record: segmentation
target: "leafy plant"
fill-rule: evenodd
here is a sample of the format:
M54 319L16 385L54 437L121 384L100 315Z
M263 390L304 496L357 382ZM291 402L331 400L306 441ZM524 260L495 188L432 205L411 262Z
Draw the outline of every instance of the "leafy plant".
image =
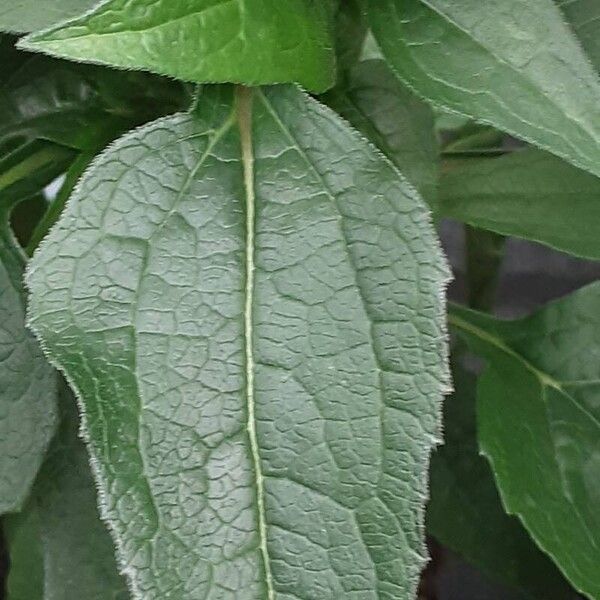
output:
M600 597L600 387L600 286L593 283L516 321L494 317L493 300L506 235L533 240L579 257L599 259L597 198L600 172L600 59L598 6L580 1L321 0L147 0L0 2L0 205L0 506L9 566L5 587L8 600L392 599L414 599L426 559L425 532L525 598ZM449 274L433 224L448 217L466 224L468 306L444 303ZM442 402L452 389L447 348L451 347L455 390L444 404L446 443L442 444Z

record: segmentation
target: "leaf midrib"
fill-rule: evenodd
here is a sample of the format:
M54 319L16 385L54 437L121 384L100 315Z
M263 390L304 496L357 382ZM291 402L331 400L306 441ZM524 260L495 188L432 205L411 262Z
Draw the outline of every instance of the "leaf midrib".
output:
M565 385L569 386L570 382L562 382L556 379L549 374L539 369L531 363L522 355L517 352L496 336L472 324L451 312L448 315L448 323L476 337L500 350L515 359L537 378L543 391L547 387L551 387L555 389L572 402L575 407L589 418L596 426L600 431L600 421L583 406L579 400L565 389Z
M267 544L267 526L264 496L264 481L256 429L254 389L254 375L255 363L253 351L253 305L255 260L254 256L255 214L254 165L252 131L252 88L237 85L235 97L235 111L239 127L246 207L245 214L246 218L245 279L244 328L245 348L247 417L247 429L255 475L259 536L259 547L263 560L268 600L275 600L275 593Z

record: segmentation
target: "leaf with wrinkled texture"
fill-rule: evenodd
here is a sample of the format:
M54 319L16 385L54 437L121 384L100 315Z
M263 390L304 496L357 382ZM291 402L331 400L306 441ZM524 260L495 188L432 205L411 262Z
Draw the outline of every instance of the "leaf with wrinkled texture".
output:
M100 156L73 195L66 212L35 255L27 278L31 291L30 321L52 361L67 373L85 408L84 425L103 499L102 512L114 531L119 555L137 596L149 600L175 596L180 600L225 596L241 599L394 599L412 596L425 558L422 529L429 452L438 439L441 392L447 388L442 290L448 274L426 208L392 165L333 113L290 85L261 91L238 90L234 104L232 87L206 90L196 112L163 119L127 135Z
M480 447L492 466L504 505L508 512L518 516L539 546L551 556L576 589L592 598L600 598L598 567L600 563L600 517L597 510L600 500L600 456L598 449L600 418L598 395L600 388L600 284L596 283L547 306L532 316L514 321L503 321L459 307L452 307L449 321L474 350L487 359L487 368L478 382L478 426Z
M32 34L19 44L22 48L44 52L68 59L99 63L127 69L143 69L193 82L234 82L252 85L275 83L297 82L314 91L323 91L332 85L334 80L333 44L330 33L331 6L329 2L305 0L189 0L180 3L169 0L109 0L82 17L43 32Z
M0 31L5 31L19 33L24 33L46 28L59 22L82 14L101 0L0 0Z
M537 241L578 256L600 260L600 180L550 154L536 150L526 150L494 159L471 159L455 164L450 163L440 182L440 199L438 207L440 214L486 229L500 233Z
M47 363L33 336L25 328L25 295L22 282L24 263L24 258L8 225L9 206L0 189L0 514L18 510L25 501L55 427L56 418L55 403L56 381L54 371Z
M600 80L557 6L550 0L523 2L519 0L499 0L493 3L474 0L368 0L368 10L371 26L384 54L398 75L424 97L442 107L465 114L503 130L543 148L596 175L600 174Z
M574 597L575 593L548 557L538 549L520 523L513 517L507 516L502 506L489 464L478 453L475 411L475 377L455 364L453 370L454 393L444 401L444 445L436 450L432 456L430 474L430 498L427 508L427 531L444 545L460 555L490 577L520 591L527 599L564 600Z
M78 421L74 399L64 388L61 393L61 423L57 437L53 441L25 511L8 519L10 567L7 583L7 600L126 600L130 598L125 581L118 573L111 539L98 514L96 493L84 444L77 436Z
M0 147L15 138L44 139L82 150L96 147L113 139L133 127L168 113L185 108L191 101L180 83L140 72L118 72L101 67L75 64L40 56L29 55L15 72L3 80L0 90Z
M397 80L384 61L375 59L361 62L348 70L344 79L339 85L325 96L325 102L340 114L369 139L387 156L430 203L434 205L436 194L438 162L438 146L434 129L434 117L430 108Z

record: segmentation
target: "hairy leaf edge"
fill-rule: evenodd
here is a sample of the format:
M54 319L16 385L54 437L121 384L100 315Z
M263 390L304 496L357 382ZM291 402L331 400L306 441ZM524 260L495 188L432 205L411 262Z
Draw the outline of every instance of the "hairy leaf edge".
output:
M454 391L449 364L449 343L450 337L447 316L446 290L453 279L452 273L437 234L431 210L414 186L384 154L381 150L366 138L345 119L337 113L311 96L299 84L288 84L298 88L306 101L316 112L329 119L339 120L357 141L368 146L378 159L385 162L394 172L397 178L412 196L417 198L426 216L425 222L432 232L432 251L442 276L437 287L436 320L440 325L443 343L440 364L442 368L436 411L436 424L438 435L432 439L426 470L421 474L425 484L425 497L429 498L429 467L432 451L443 442L443 398ZM79 411L78 434L85 444L96 490L99 515L109 531L115 548L115 555L119 573L124 575L133 600L144 600L144 596L137 586L132 569L127 565L117 530L108 513L107 493L104 488L99 462L93 453L87 426L87 413L82 393L61 363L48 348L41 334L35 327L35 318L30 309L30 303L27 303L26 328L32 332L48 362L64 376L76 399ZM63 209L63 215L69 208L73 198L77 195L87 174L95 169L105 156L120 148L123 142L150 127L191 116L201 100L201 91L195 97L189 111L173 113L132 129L113 141L92 160L73 189ZM48 232L35 251L24 273L24 283L27 294L31 293L29 282L33 272L31 265L34 257L43 254L50 234L61 223L62 215ZM425 556L429 559L425 551L426 507L425 502L417 516L416 522ZM235 107L234 117L239 118Z

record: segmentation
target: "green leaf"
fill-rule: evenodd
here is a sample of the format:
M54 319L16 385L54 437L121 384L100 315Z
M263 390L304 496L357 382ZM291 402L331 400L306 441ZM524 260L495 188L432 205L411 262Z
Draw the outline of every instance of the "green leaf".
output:
M490 577L521 591L529 599L563 600L572 597L574 593L553 564L536 546L518 521L504 512L489 465L485 459L478 454L475 413L475 376L454 364L453 375L455 393L444 401L444 445L432 455L430 474L430 498L427 509L427 530L445 546L458 553Z
M170 597L186 600L225 593L235 598L410 598L425 560L422 526L429 451L438 440L441 393L448 388L442 294L447 272L425 206L392 165L333 113L291 86L261 90L238 89L235 104L231 87L206 90L196 112L163 119L127 135L99 157L73 194L65 213L35 254L28 277L31 294L30 324L43 340L50 360L66 372L85 408L84 428L97 469L105 516L114 530L120 558L138 594L148 600Z
M600 259L600 181L595 177L543 151L526 150L492 159L473 159L449 164L441 180L439 208L440 214L495 232L533 240L581 257Z
M597 510L600 500L600 456L598 452L600 417L598 398L600 375L600 359L597 341L600 331L600 284L594 284L544 308L529 318L506 322L458 307L452 307L450 322L475 351L487 359L487 367L478 384L478 423L480 446L492 466L505 508L520 518L539 546L551 556L576 589L592 598L600 598L598 567L600 563L600 517Z
M359 0L341 0L335 14L335 27L336 53L338 68L341 71L354 65L359 60L363 47L368 28L366 21L362 13L362 9Z
M61 395L61 425L35 485L34 492L24 512L7 519L9 544L10 568L7 583L7 600L126 600L130 597L124 580L118 573L114 557L114 549L108 532L99 518L95 489L84 444L77 436L78 420L73 397L63 388Z
M397 80L384 61L375 59L359 63L347 71L346 76L340 85L326 95L325 101L377 146L387 156L430 203L435 202L438 170L438 146L434 130L434 117L430 108Z
M20 43L20 47L75 60L100 63L127 69L142 69L194 82L235 82L253 85L296 81L312 91L323 91L332 85L335 77L333 47L330 34L331 6L328 2L309 0L221 0L190 0L186 2L167 0L109 0L82 17L43 32L30 35Z
M15 138L44 139L82 150L96 149L132 127L188 106L190 99L180 83L143 73L129 72L118 72L101 67L74 64L41 56L29 56L13 74L4 80L0 90L0 148Z
M61 21L80 15L99 2L99 0L1 0L0 5L0 31L5 31L19 33L24 33L46 28Z
M556 0L573 29L596 70L600 72L600 4L594 0Z
M55 374L44 358L34 338L25 328L25 296L22 282L24 258L8 225L9 206L3 201L0 176L0 231L0 514L19 509L27 497L50 439L54 432L56 420L55 402L56 383Z
M492 125L543 148L596 175L600 174L600 80L553 0L526 2L518 0L499 0L495 2L440 0L368 0L369 20L384 54L400 78L433 103Z

